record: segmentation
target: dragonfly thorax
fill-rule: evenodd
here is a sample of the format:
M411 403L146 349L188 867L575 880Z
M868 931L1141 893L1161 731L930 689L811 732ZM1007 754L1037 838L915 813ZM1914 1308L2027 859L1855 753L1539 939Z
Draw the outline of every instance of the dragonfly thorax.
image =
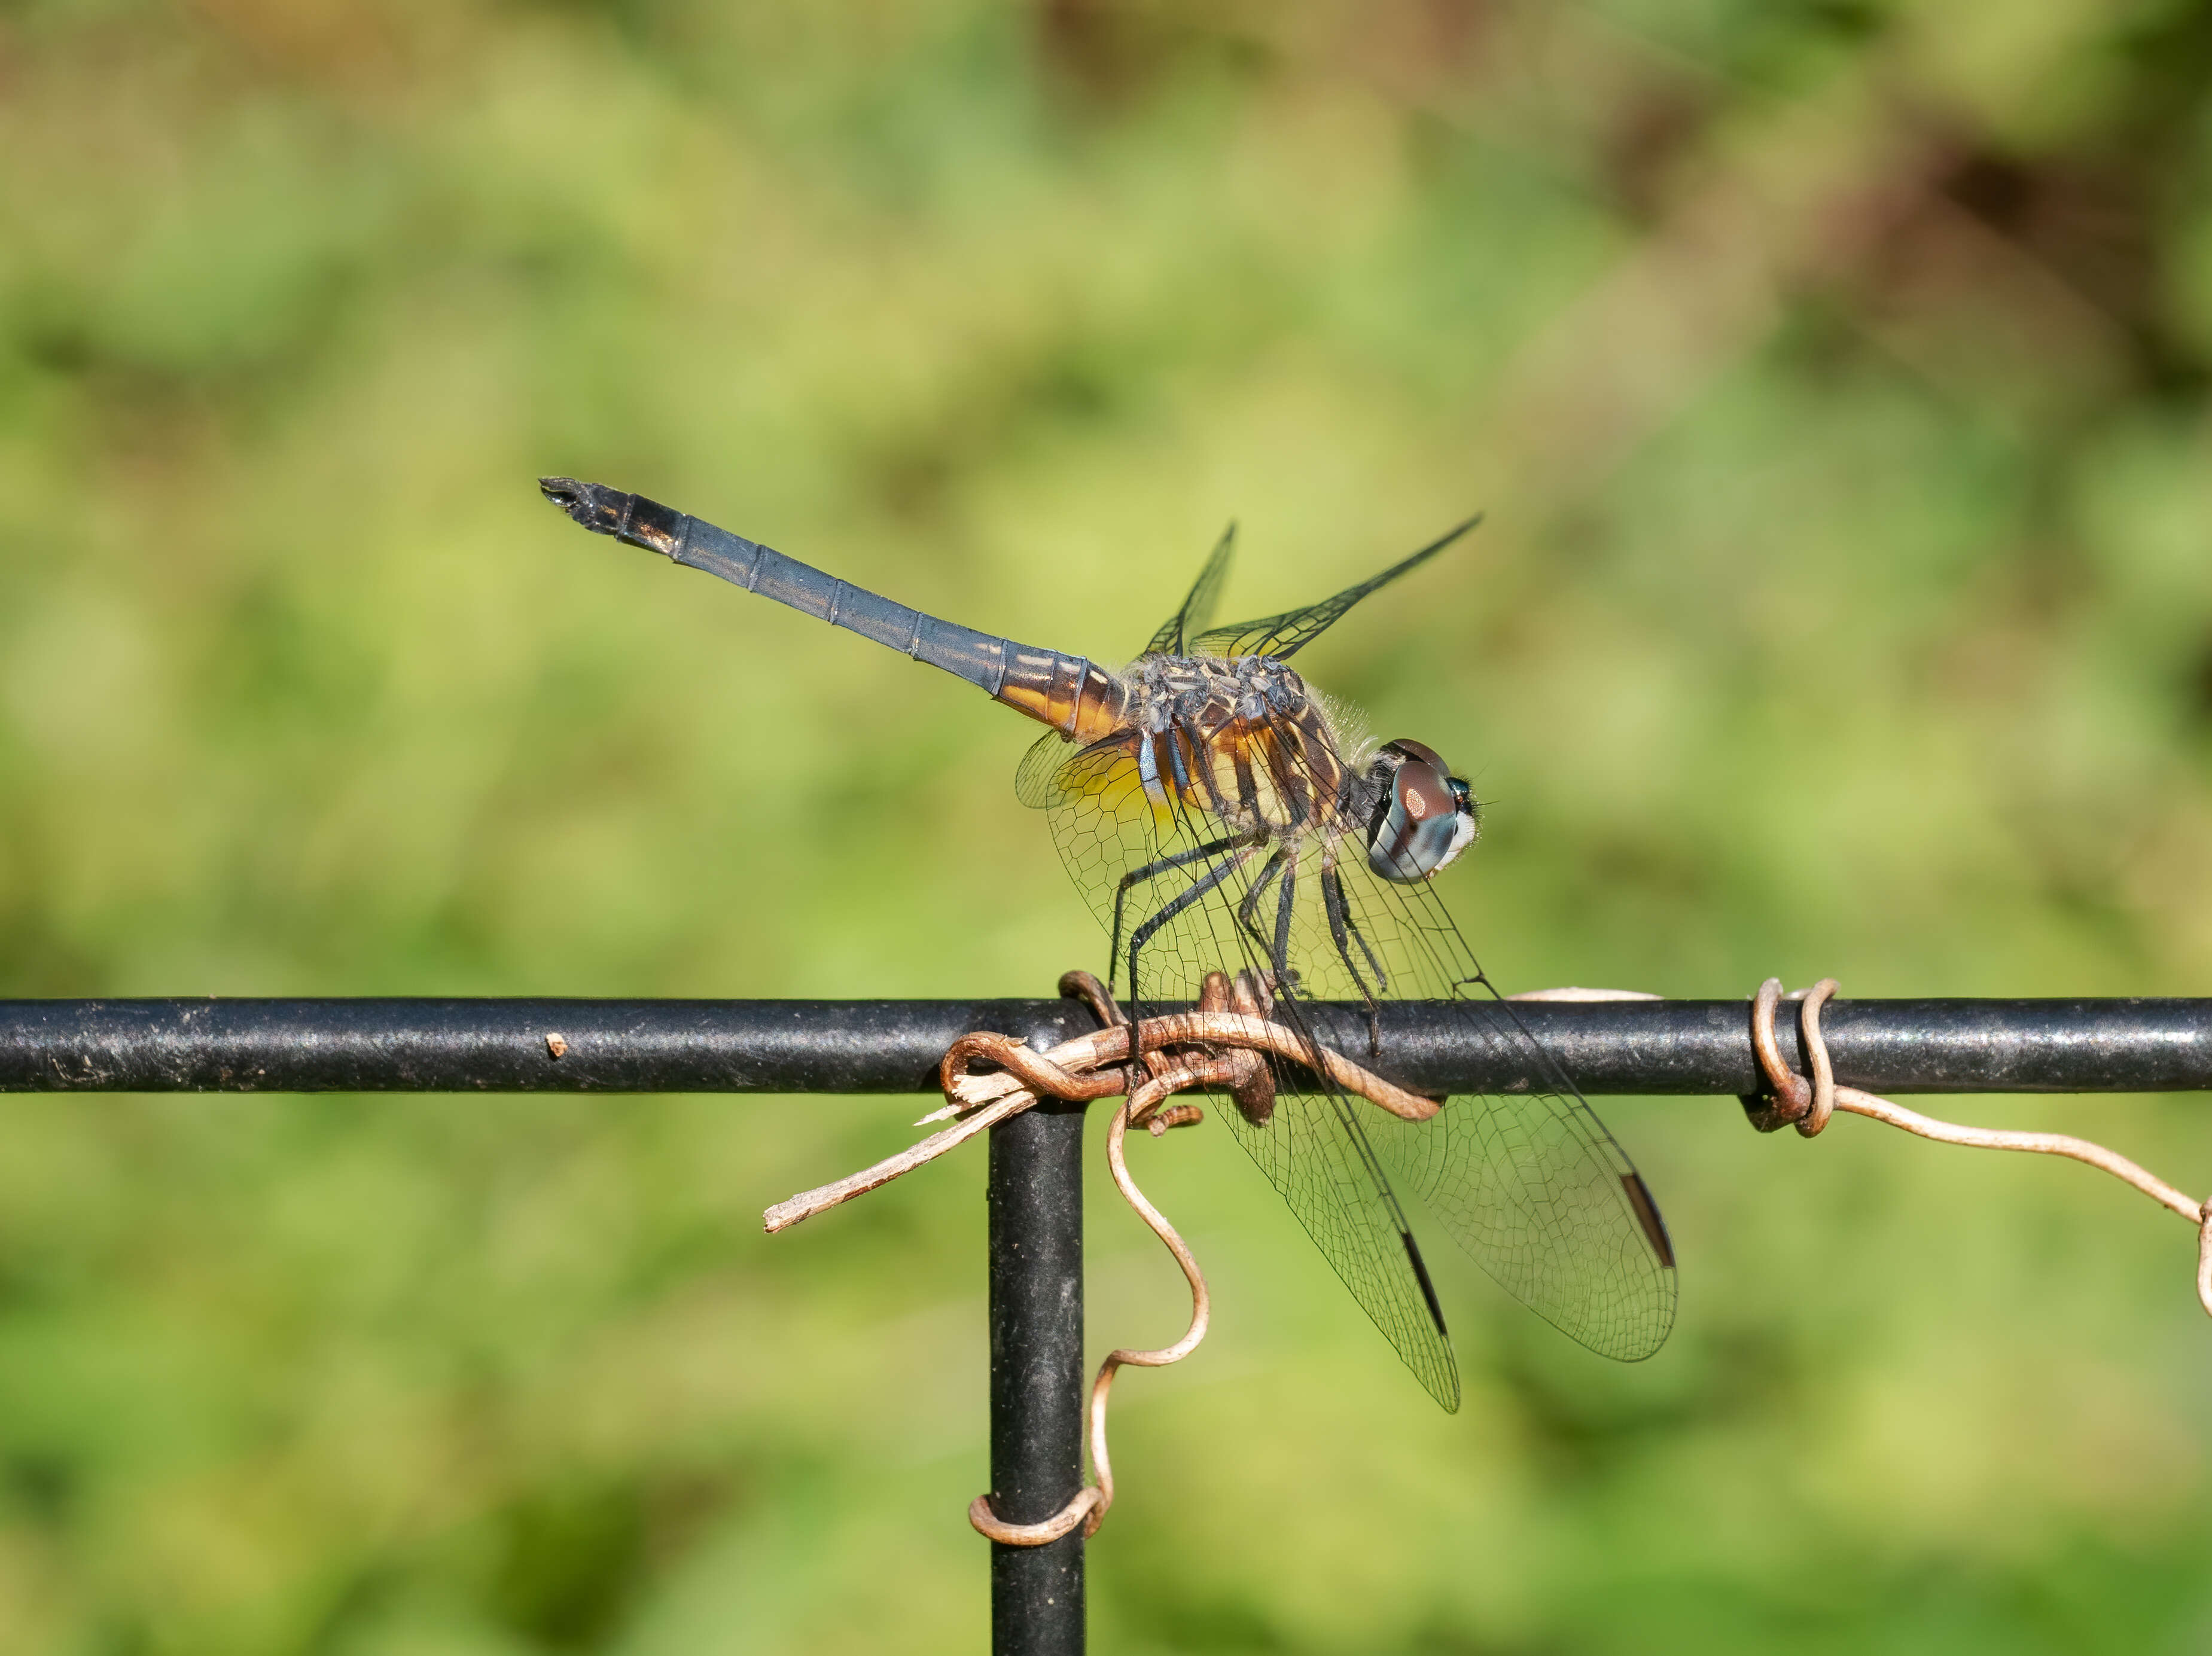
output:
M1357 782L1325 707L1293 669L1275 658L1152 656L1137 662L1125 678L1128 696L1125 717L1137 740L1137 765L1147 797L1164 811L1205 811L1233 834L1278 838L1351 832L1364 823Z
M1294 714L1314 701L1302 677L1285 662L1268 657L1147 656L1130 668L1134 710L1162 729L1169 717L1255 719Z

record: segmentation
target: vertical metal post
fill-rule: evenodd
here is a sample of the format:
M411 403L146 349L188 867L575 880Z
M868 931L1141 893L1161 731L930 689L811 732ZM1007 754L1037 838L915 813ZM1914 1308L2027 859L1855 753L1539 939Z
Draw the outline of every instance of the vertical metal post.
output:
M1046 1101L989 1131L988 1208L991 1501L1000 1519L1031 1524L1052 1516L1078 1492L1082 1475L1084 1371L1082 1147L1084 1106ZM1079 1528L1054 1543L1036 1547L991 1545L993 1656L1080 1656L1085 1647L1084 1537Z

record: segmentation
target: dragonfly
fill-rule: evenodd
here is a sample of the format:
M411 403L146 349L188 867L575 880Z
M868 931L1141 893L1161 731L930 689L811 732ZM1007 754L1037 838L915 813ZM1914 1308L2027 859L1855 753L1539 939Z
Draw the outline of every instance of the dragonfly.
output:
M1504 1289L1571 1338L1605 1356L1636 1362L1658 1350L1671 1328L1678 1295L1674 1250L1655 1200L1627 1156L1486 975L1437 894L1434 879L1477 840L1481 813L1468 784L1421 742L1368 738L1346 710L1310 688L1290 659L1367 597L1424 565L1474 525L1464 524L1377 574L1316 604L1246 623L1211 625L1233 558L1234 526L1207 557L1185 600L1124 669L982 633L924 614L658 502L604 485L549 476L540 489L583 528L653 551L953 674L1047 727L1018 765L1017 798L1045 814L1064 863L1109 937L1109 978L1125 980L1131 1006L1200 1000L1212 974L1236 978L1312 1053L1320 1005L1333 999L1364 1008L1371 1035L1385 1004L1418 1000L1438 1010L1473 1046L1501 1053L1534 1079L1528 1091L1454 1096L1425 1122L1365 1111L1329 1080L1327 1066L1270 1057L1277 1085L1267 1106L1224 1111L1227 1124L1409 1370L1447 1411L1460 1403L1459 1370L1438 1296L1400 1192L1402 1188Z

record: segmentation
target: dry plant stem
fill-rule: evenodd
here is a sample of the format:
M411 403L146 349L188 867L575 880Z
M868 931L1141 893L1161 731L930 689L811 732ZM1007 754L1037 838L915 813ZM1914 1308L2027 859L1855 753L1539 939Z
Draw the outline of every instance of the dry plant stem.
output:
M2124 1156L2092 1142L2069 1135L1983 1129L1936 1120L1884 1099L1847 1086L1835 1089L1835 1107L1873 1119L1934 1141L1969 1147L2021 1151L2063 1156L2096 1167L2120 1179L2193 1223L2202 1223L2206 1216L2202 1205Z
M764 1231L772 1234L813 1215L871 1191L942 1155L974 1136L1029 1107L1036 1100L1033 1095L1018 1094L971 1113L952 1125L872 1166L815 1189L792 1197L767 1209L763 1216Z
M1167 1016L1132 1028L1105 987L1088 974L1070 973L1060 980L1062 993L1083 998L1106 1027L1094 1038L1065 1043L1042 1055L1003 1035L975 1033L953 1044L940 1065L940 1083L965 1115L957 1124L866 1170L775 1205L763 1216L771 1233L889 1181L1031 1106L1042 1095L1083 1101L1127 1089L1140 1074L1144 1078L1113 1119L1107 1143L1110 1169L1121 1194L1174 1254L1193 1292L1192 1321L1181 1340L1159 1350L1115 1350L1104 1361L1092 1387L1088 1416L1090 1447L1097 1482L1080 1490L1057 1515L1038 1523L1016 1525L1000 1520L983 1495L970 1503L969 1520L978 1532L1002 1544L1039 1545L1058 1539L1079 1524L1094 1534L1114 1499L1105 1421L1113 1379L1122 1364L1158 1367L1180 1361L1203 1340L1211 1313L1203 1275L1186 1244L1136 1186L1127 1167L1124 1141L1132 1123L1148 1125L1153 1134L1203 1120L1195 1105L1162 1107L1175 1092L1194 1086L1229 1086L1243 1101L1258 1084L1271 1104L1273 1083L1255 1049L1276 1050L1276 1028L1257 1015L1260 1004L1249 985L1210 974L1200 1014ZM1403 1113L1434 1113L1435 1103L1398 1090L1323 1049L1321 1055L1358 1078L1353 1089ZM969 1061L981 1058L1000 1065L999 1085L986 1100L963 1096L981 1079L967 1074ZM1158 1048L1193 1044L1200 1033L1232 1046L1229 1053L1170 1054Z
M956 1079L965 1079L966 1062L979 1056L1002 1065L1017 1081L951 1126L860 1172L786 1199L765 1210L763 1228L772 1234L872 1190L941 1156L977 1133L1029 1108L1043 1095L1080 1101L1121 1091L1122 1079L1110 1070L1076 1075L1009 1037L979 1032L963 1037L949 1050L940 1066L940 1077L949 1094ZM1055 1054L1077 1043L1063 1043Z
M1289 1029L1255 1014L1218 1010L1198 1010L1146 1018L1139 1032L1146 1065L1157 1069L1162 1047L1186 1044L1220 1045L1249 1052L1270 1052L1303 1065L1309 1062L1304 1042ZM1406 1120L1426 1120L1440 1107L1437 1101L1401 1089L1327 1047L1319 1048L1332 1078L1345 1089ZM1127 1061L1127 1025L1089 1033L1037 1054L1024 1047L1015 1049L1065 1075ZM917 1126L945 1119L1027 1086L1019 1065L1009 1064L1003 1073L951 1077L945 1083L949 1103L918 1119ZM996 1053L976 1047L974 1054L996 1059Z
M1760 987L1753 1004L1753 1041L1775 1100L1770 1110L1754 1121L1766 1130L1789 1123L1808 1138L1821 1131L1835 1108L1863 1115L1934 1141L1968 1147L2059 1156L2081 1162L2111 1174L2198 1227L2199 1258L2196 1283L2201 1306L2212 1316L2212 1202L2197 1202L2124 1156L2090 1141L2069 1135L1977 1128L1936 1119L1857 1089L1837 1085L1820 1023L1820 1010L1839 986L1827 978L1799 996L1802 1041L1814 1072L1811 1082L1787 1069L1774 1036L1774 1016L1783 995L1779 980L1769 979Z
M1275 1082L1264 1060L1252 1046L1231 1042L1228 1053L1204 1058L1177 1086L1201 1085L1227 1089L1251 1119L1264 1120L1273 1107ZM1234 982L1223 972L1207 974L1197 1011L1201 1015L1235 1013L1265 1020L1267 1012L1248 974L1240 973ZM1073 971L1063 975L1059 986L1063 996L1084 998L1105 1029L1126 1028L1129 1022L1104 986L1089 972ZM948 1064L940 1077L951 1101L917 1119L920 1126L960 1114L976 1095L993 1096L1011 1083L957 1075ZM1394 1113L1419 1110L1431 1102L1395 1088L1344 1060L1340 1071L1355 1080L1352 1090L1362 1091ZM1158 1037L1175 1032L1158 1020L1149 1020L1135 1035L1143 1074L1154 1078L1178 1072ZM1196 1107L1178 1107L1176 1119L1164 1120L1152 1113L1160 1095L1138 1100L1133 1120L1158 1135L1170 1125L1186 1125L1201 1117ZM1070 1044L1043 1055L1047 1062L1065 1056L1078 1068L1092 1061L1091 1056Z
M1095 974L1083 969L1073 969L1062 974L1056 986L1062 998L1082 999L1103 1028L1120 1027L1130 1021L1113 997L1110 991Z
M1231 1087L1240 1077L1243 1068L1234 1055L1197 1059L1166 1068L1133 1089L1127 1104L1132 1125L1148 1126L1166 1099L1179 1091L1193 1088Z
M1081 1524L1087 1537L1096 1532L1115 1499L1107 1435L1107 1412L1113 1381L1120 1366L1164 1367L1186 1358L1203 1340L1210 1321L1210 1299L1203 1275L1188 1247L1136 1186L1125 1162L1125 1138L1137 1108L1134 1097L1116 1112L1108 1135L1108 1157L1113 1177L1123 1197L1170 1250L1182 1270L1192 1293L1193 1308L1189 1325L1182 1338L1170 1346L1154 1350L1115 1349L1103 1362L1091 1390L1088 1416L1090 1451L1097 1483L1083 1489L1054 1517L1032 1525L1011 1525L996 1518L986 1496L977 1496L968 1509L970 1524L987 1538L1008 1544L1035 1545L1057 1539ZM1167 1076L1146 1084L1146 1089L1164 1084Z
M988 1119L970 1115L954 1126L855 1174L788 1198L766 1211L765 1228L776 1231L888 1182L957 1145L980 1126L994 1125L1044 1096L1091 1099L1121 1090L1125 1083L1112 1069L1128 1063L1132 1029L1103 988L1088 974L1065 976L1061 990L1083 996L1103 1018L1109 1009L1115 1022L1039 1053L1004 1036L981 1033L966 1036L947 1052L939 1071L948 1105L922 1119L923 1124L989 1107ZM1148 1018L1134 1034L1147 1068L1167 1074L1160 1048L1182 1045L1224 1046L1244 1052L1270 1052L1299 1063L1308 1062L1305 1046L1290 1029L1254 1013L1212 1007ZM1423 1121L1437 1113L1438 1102L1398 1089L1327 1047L1319 1055L1336 1083L1405 1119ZM1783 1065L1771 1036L1771 1006L1764 1022L1754 1018L1754 1041L1783 1105L1785 1119L1800 1120L1813 1103L1815 1088ZM1574 989L1538 992L1535 998L1637 998L1637 992ZM1204 1076L1181 1084L1235 1085L1241 1073L1207 1058ZM981 1058L999 1066L992 1074L968 1075L969 1059ZM1140 1099L1137 1120L1142 1125L1152 1100ZM1816 1073L1826 1057L1823 1047L1815 1055Z
M1251 1014L1226 1011L1185 1011L1146 1018L1141 1027L1141 1045L1148 1054L1161 1047L1185 1045L1224 1046L1270 1052L1303 1065L1311 1062L1305 1041L1288 1027ZM1326 1046L1317 1051L1332 1082L1403 1119L1430 1119L1440 1107L1437 1101L1401 1089ZM1038 1054L1022 1047L1015 1050L1064 1073L1126 1062L1130 1047L1127 1026L1088 1033ZM947 1094L963 1107L991 1102L1028 1083L1017 1065L1008 1065L1008 1073L945 1077Z

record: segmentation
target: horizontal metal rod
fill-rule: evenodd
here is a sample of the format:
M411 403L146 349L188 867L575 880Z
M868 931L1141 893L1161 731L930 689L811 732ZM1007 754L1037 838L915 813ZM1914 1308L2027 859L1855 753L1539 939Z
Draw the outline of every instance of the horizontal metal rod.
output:
M1061 1000L809 1001L343 998L0 1000L0 1091L469 1091L916 1093L934 1090L937 1059L963 1032L991 1029L1046 1046L1092 1027L1087 1011ZM1839 1081L1882 1092L2212 1090L2212 1000L2200 999L1836 1000L1822 1019ZM1513 1011L1587 1095L1736 1095L1757 1089L1747 1001L1515 1003ZM1512 1092L1540 1082L1514 1046L1474 1038L1444 1005L1404 1002L1382 1007L1376 1070L1420 1092ZM1323 1040L1364 1057L1369 1028L1358 1005L1334 1004L1316 1009ZM1785 1053L1802 1069L1795 1020L1786 1005L1778 1024Z

